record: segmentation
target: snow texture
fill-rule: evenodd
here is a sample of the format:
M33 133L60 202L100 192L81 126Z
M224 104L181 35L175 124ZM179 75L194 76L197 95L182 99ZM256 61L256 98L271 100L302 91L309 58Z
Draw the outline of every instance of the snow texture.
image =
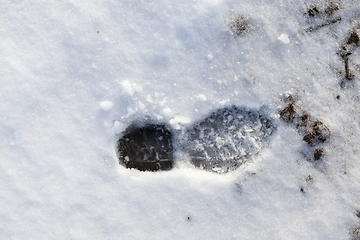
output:
M360 2L353 0L300 0L197 0L168 1L164 0L83 0L41 1L2 0L0 4L0 65L1 86L0 91L1 174L0 179L0 239L302 239L359 239L360 181L360 88L360 44L355 36L360 34ZM263 110L277 128L266 141L255 141L255 153L235 170L220 174L194 167L186 152L174 152L175 164L171 171L143 172L120 165L117 153L117 142L132 123L147 119L170 126L179 137L208 117L211 113L233 105L253 111ZM329 139L314 146L303 140L305 135L294 122L284 120L280 115L287 108L299 115L306 113L311 116L307 130L317 132L312 127L317 120L329 129ZM258 123L249 126L257 130ZM258 139L249 134L248 139Z

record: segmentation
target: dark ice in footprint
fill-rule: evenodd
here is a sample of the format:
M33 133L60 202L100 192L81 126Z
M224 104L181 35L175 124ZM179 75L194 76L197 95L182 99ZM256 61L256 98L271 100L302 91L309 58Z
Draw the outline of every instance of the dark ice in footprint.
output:
M263 145L263 141L274 132L276 128L272 120L266 117L264 113L240 107L232 106L233 107L223 108L218 110L202 121L190 129L184 134L183 145L184 150L189 154L192 162L195 166L205 170L223 173L233 170L237 168L253 155L257 154L261 149Z
M128 168L134 168L143 171L149 171L168 170L173 167L173 156L172 133L165 125L148 124L144 126L139 126L131 125L126 129L123 137L119 139L118 144L119 163Z

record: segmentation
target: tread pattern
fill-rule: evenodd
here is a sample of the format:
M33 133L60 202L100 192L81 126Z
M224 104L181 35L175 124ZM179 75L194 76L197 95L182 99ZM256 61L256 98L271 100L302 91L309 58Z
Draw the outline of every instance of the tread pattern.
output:
M258 111L254 111L249 109L234 106L225 108L218 110L185 132L182 142L184 143L183 148L190 156L193 164L199 168L220 173L224 173L237 168L241 165L248 159L259 152L263 145L263 141L275 131L276 127L273 122Z

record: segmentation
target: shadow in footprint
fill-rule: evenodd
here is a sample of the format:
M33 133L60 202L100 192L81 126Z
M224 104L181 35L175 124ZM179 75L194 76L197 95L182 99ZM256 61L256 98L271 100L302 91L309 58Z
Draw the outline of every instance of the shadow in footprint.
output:
M147 124L144 126L131 125L126 129L123 137L119 139L118 144L119 163L128 168L133 168L142 171L147 171L170 170L173 166L173 155L172 134L168 127L163 124L156 125L154 124Z

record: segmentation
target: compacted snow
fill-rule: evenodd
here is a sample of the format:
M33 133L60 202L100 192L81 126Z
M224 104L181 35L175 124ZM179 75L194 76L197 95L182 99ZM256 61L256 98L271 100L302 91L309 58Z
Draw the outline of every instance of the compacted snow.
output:
M0 239L327 239L360 239L360 91L360 42L360 2L355 0L342 1L242 0L173 1L163 0L81 1L4 1L0 2L0 53L1 75L0 102L1 161L0 168ZM195 147L176 149L174 168L168 171L146 172L126 168L118 163L117 142L131 123L150 119L155 123L169 125L174 133L186 136L186 132L215 113L232 107L264 112L275 128L272 134L254 145L255 151L241 154L242 163L223 174L196 167L187 155ZM227 123L222 128L231 129L232 125ZM237 149L236 141L232 146Z

